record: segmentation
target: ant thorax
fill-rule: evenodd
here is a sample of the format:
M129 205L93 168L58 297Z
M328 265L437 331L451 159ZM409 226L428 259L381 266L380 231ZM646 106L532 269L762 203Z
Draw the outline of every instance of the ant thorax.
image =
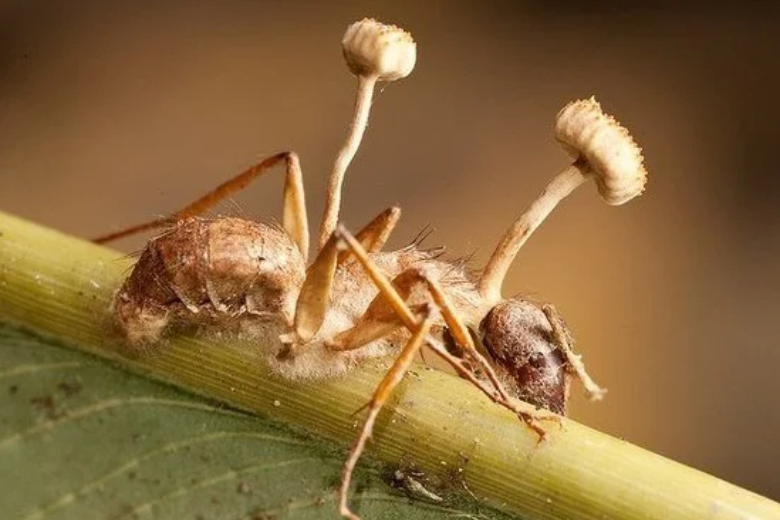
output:
M321 328L315 337L305 344L293 347L292 355L285 355L288 346L281 346L280 355L271 355L268 360L272 369L287 378L298 379L327 378L341 375L369 358L395 356L409 340L411 334L394 315L375 315L369 310L373 302L385 303L376 286L360 263L352 257L338 264L334 277L330 304ZM445 289L454 309L469 322L482 314L482 303L477 292L475 283L461 262L449 262L441 258L441 249L426 250L414 243L399 250L370 253L369 258L388 279L415 273L422 273ZM332 344L359 324L369 325L369 320L376 320L377 329L382 334L370 341L354 343L349 350L334 349ZM421 285L412 285L405 300L411 309L418 309L433 303L430 293ZM440 340L446 325L441 316L437 314L432 321L431 336Z

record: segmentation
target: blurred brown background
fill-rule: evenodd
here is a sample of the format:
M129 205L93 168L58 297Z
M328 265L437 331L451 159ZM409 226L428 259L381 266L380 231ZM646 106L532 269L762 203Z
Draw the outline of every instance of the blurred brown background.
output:
M446 244L455 256L476 252L474 266L482 266L501 233L567 161L551 136L552 119L567 100L594 95L630 129L644 148L651 179L645 196L623 208L606 208L588 185L567 201L518 256L506 293L524 292L557 304L573 330L593 376L611 390L605 402L585 403L577 386L572 416L585 423L777 499L780 495L780 433L779 320L780 178L777 171L780 16L765 4L733 3L731 7L685 8L675 4L634 2L628 9L611 2L466 2L354 1L342 3L261 1L73 1L0 2L0 208L86 238L175 210L254 161L279 150L292 149L301 153L313 227L322 211L325 176L350 118L354 83L343 64L339 44L345 25L368 14L411 30L419 44L418 67L407 80L387 86L376 102L367 138L347 177L344 219L355 228L392 203L402 204L405 213L392 245L405 245L427 223L437 228L429 244ZM274 174L222 208L222 212L268 218L280 210L281 175ZM142 239L119 244L128 251L139 247Z

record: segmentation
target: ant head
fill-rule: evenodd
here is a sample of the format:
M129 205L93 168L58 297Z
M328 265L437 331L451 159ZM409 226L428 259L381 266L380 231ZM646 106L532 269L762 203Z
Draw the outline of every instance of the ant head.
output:
M542 407L559 414L565 415L570 383L570 377L565 356L555 341L551 325L545 314L540 307L529 301L517 297L501 301L490 310L480 324L479 333L482 345L496 372L506 385L507 389L518 398L538 407Z

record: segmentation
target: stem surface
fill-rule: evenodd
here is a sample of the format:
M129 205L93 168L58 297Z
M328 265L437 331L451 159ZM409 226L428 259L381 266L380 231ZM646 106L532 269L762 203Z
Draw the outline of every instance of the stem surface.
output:
M414 366L377 420L373 443L367 451L368 456L396 466L404 460L455 489L467 489L488 505L531 519L689 520L694 519L780 519L780 504L567 419L546 423L547 440L537 444L537 436L509 412L491 403L467 382L437 371ZM257 351L264 345L176 336L155 353L133 358L122 356L109 333L111 299L131 263L123 254L0 213L0 320L55 338L59 343L109 359L126 368L306 430L346 447L353 443L356 434L354 413L368 400L390 361L369 363L340 379L303 384L274 379L259 361Z

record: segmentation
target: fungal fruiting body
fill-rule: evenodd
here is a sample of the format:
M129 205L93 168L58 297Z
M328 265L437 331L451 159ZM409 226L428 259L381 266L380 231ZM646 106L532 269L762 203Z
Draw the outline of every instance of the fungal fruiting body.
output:
M410 33L396 26L384 24L368 17L349 26L342 39L342 49L347 66L354 75L367 77L376 76L379 81L393 81L407 77L414 70L417 55L415 42Z
M585 176L590 169L594 175L600 196L609 205L621 205L638 196L644 191L647 180L647 172L644 166L641 150L636 144L627 129L612 117L604 113L594 96L588 99L571 102L561 109L556 119L555 133L558 141L574 160L581 160L587 167L582 170Z
M399 209L390 207L353 236L338 222L342 181L366 128L374 83L407 77L416 62L416 46L408 33L396 27L365 19L349 27L342 43L348 67L359 79L353 122L329 176L328 191L315 259L307 266L309 235L300 166L296 153L283 152L262 161L166 219L161 219L100 238L101 242L155 227L168 227L163 234L150 241L115 298L113 312L117 326L129 346L139 348L155 344L167 331L192 326L222 330L240 330L257 339L270 368L283 377L302 380L335 377L373 356L395 356L393 364L369 401L366 418L344 466L338 509L343 516L356 520L347 500L352 471L371 434L376 416L422 346L428 346L494 402L512 411L541 437L546 434L539 421L550 416L540 411L531 414L512 399L517 396L541 408L564 414L571 377L580 379L591 398L598 399L605 393L588 375L580 358L572 352L570 334L552 305L537 305L519 297L502 299L503 280L517 252L556 205L587 178L594 177L603 200L612 205L621 204L640 194L647 177L638 148L626 131L592 99L567 105L557 116L556 136L574 157L574 164L556 176L530 208L509 227L480 276L474 276L460 263L443 260L438 250L423 250L417 241L398 251L382 252L382 247L398 221ZM286 164L282 226L275 227L236 218L203 219L199 214L281 162Z
M342 49L346 64L350 70L358 79L354 113L347 137L334 162L329 178L326 205L319 233L318 246L322 249L337 225L341 198L341 188L346 170L356 153L367 125L375 85L379 81L391 82L407 77L412 71L416 63L417 52L415 43L410 33L398 27L381 23L368 17L352 24L348 27L342 40Z

